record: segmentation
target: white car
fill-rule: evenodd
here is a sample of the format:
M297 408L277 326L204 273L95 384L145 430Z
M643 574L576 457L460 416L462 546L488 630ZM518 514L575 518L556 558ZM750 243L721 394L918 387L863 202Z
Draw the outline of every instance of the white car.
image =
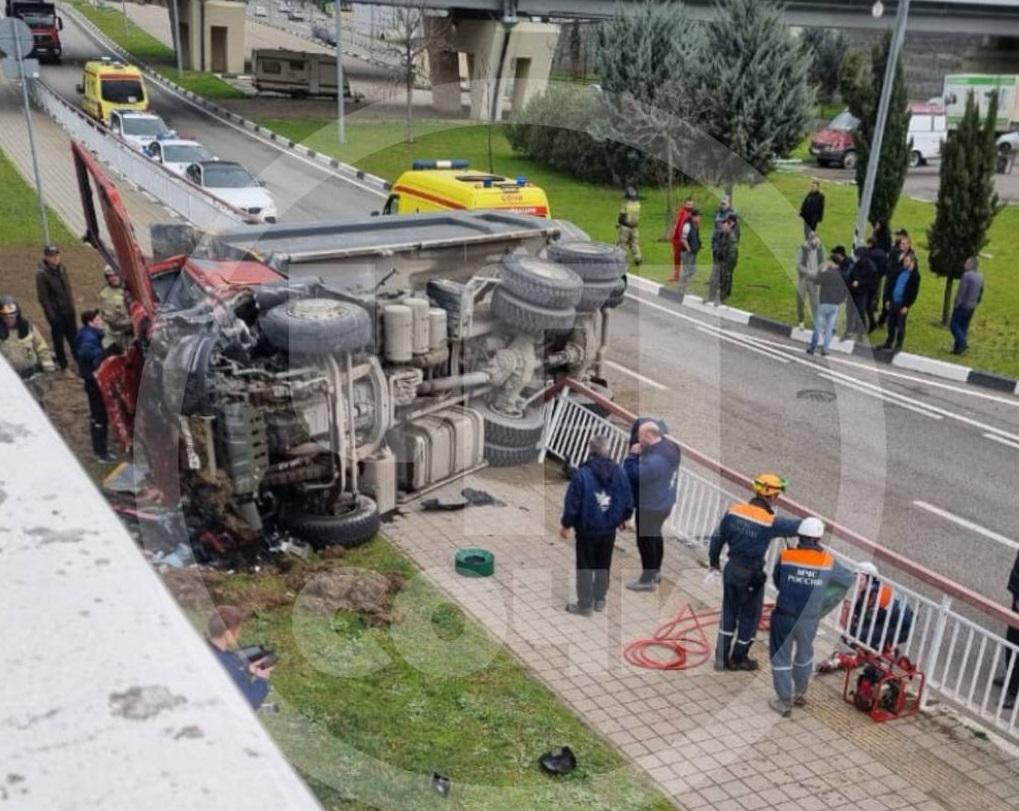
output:
M1019 153L1019 130L1015 130L1004 134L997 139L996 144L998 155L998 162L997 171L1004 173L1011 173L1016 158Z
M160 116L152 113L114 110L110 112L109 126L112 133L133 148L140 151L161 136L166 136L172 134Z
M196 141L183 139L165 138L159 138L150 143L145 150L145 154L177 175L184 176L187 169L191 164L216 160L215 156L210 153L205 147Z
M225 203L253 215L263 222L275 223L278 215L275 204L268 192L244 167L234 161L224 161L208 160L193 163L185 170L185 177Z
M268 14L266 7L262 6L255 6L253 10L253 16L257 18L267 18Z

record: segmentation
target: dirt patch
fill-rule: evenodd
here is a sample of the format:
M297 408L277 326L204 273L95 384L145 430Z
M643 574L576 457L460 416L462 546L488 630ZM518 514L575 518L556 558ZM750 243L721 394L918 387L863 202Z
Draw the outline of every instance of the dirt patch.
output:
M319 616L330 617L339 611L355 612L374 624L385 624L391 621L391 580L382 574L361 569L339 569L332 571L318 573L307 581L297 604L301 609Z
M79 459L88 460L91 451L88 427L88 407L81 380L74 374L52 374L45 400L47 413L51 421ZM15 296L27 316L40 331L49 344L51 340L47 325L36 296L35 272L41 256L39 248L0 247L0 266L3 270L0 280L0 294ZM97 307L97 294L104 284L102 258L89 246L69 245L62 246L64 263L67 268L79 314L85 309ZM111 437L111 450L115 450L115 444Z

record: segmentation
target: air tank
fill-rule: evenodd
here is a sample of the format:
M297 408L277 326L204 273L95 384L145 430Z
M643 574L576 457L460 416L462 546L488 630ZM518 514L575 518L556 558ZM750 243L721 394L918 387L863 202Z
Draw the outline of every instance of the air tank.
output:
M412 311L412 352L416 355L429 353L429 303L426 299L409 297L403 300L404 305Z
M408 363L412 360L413 350L413 313L411 307L400 304L387 304L383 311L384 341L385 356L388 361L394 363Z
M431 308L428 313L429 337L429 349L432 351L440 350L446 346L448 334L447 327L447 314L446 310L439 308Z

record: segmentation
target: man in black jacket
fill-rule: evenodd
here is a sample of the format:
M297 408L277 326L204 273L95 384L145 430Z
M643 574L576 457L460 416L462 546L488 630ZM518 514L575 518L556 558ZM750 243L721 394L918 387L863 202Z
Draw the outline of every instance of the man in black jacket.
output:
M859 246L855 252L856 260L849 275L848 284L851 300L847 305L847 336L853 336L859 341L865 333L873 329L875 324L872 300L879 281L879 273L871 258L871 252L867 247Z
M1019 661L1009 670L1012 657L1010 650L1004 650L1004 671L1003 675L994 679L994 685L1001 687L1005 686L1005 680L1008 679L1003 709L1010 710L1014 708L1016 700L1019 695ZM1011 608L1013 612L1019 613L1019 555L1018 553L1009 577L1007 588L1011 596ZM1006 641L1019 646L1019 626L1010 626L1006 632Z
M902 255L901 262L898 272L886 282L886 297L885 306L887 315L888 335L882 348L898 352L902 348L906 330L907 316L918 295L920 284L920 277L916 267L916 259L911 250Z
M73 343L78 329L73 294L66 268L62 265L60 249L54 245L44 247L43 257L38 266L36 276L37 296L50 328L53 352L58 366L63 370L68 369L68 362L64 347L65 341L72 356L76 358Z
M810 190L801 203L800 216L804 224L804 237L808 238L812 232L816 232L819 225L823 220L825 203L825 198L820 189L820 182L814 179L810 186Z

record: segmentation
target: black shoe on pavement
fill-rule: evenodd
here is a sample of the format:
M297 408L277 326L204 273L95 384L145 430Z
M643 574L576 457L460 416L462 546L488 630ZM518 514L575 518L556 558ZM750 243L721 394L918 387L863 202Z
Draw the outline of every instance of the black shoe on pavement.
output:
M118 461L116 456L108 452L94 452L94 458L99 462L105 464L111 464Z
M807 706L807 699L805 694L800 694L794 697L793 706L798 707L803 707Z
M829 353L825 350L822 350L820 353L822 357L827 357Z
M1002 705L1002 709L1007 710L1011 710L1015 707L1016 701L1016 696L1007 696L1004 701Z
M592 607L583 607L576 603L568 603L565 610L569 613L581 616L590 617L593 613Z
M1005 676L996 676L992 682L993 686L998 687L1003 687L1005 683Z
M602 600L595 600L593 606L593 610L596 612L603 612L606 606L606 602L603 598Z
M807 349L806 350L806 354L810 355L814 355L816 350L809 348Z
M648 582L637 580L625 585L628 590L639 592L654 592L656 588L654 581Z
M733 670L740 671L757 671L759 668L757 661L749 658L745 658L737 661L732 662L731 667Z
M779 699L776 698L769 700L769 707L774 711L784 718L790 718L792 714L792 709L789 704Z

